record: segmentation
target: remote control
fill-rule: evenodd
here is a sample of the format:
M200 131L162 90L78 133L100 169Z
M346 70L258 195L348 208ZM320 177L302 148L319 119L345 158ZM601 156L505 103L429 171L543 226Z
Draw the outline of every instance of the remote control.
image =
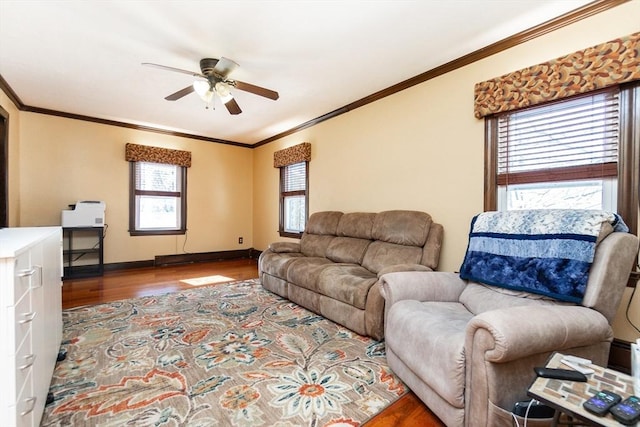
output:
M583 403L583 406L586 410L599 416L603 416L607 414L611 408L622 400L620 395L607 390L599 391L593 396Z
M538 376L546 378L557 379L571 381L586 382L587 380L586 376L580 372L573 370L559 369L553 368L539 367L535 367L534 370Z
M630 396L624 400L611 408L609 411L616 420L623 424L628 425L632 425L636 423L640 418L640 399L635 396Z

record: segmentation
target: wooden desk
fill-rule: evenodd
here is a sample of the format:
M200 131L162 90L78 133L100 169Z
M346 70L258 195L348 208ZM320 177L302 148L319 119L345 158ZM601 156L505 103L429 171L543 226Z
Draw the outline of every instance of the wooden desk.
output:
M601 390L607 390L617 393L624 399L634 393L632 377L623 373L595 365L588 366L596 371L588 376L588 382L576 382L538 377L527 391L529 396L555 409L554 425L558 425L558 420L561 413L566 414L595 426L609 426L618 427L623 425L614 419L610 413L603 417L592 414L584 409L582 405L586 400ZM552 368L571 369L560 363L564 355L559 353L554 353L548 362L546 366Z

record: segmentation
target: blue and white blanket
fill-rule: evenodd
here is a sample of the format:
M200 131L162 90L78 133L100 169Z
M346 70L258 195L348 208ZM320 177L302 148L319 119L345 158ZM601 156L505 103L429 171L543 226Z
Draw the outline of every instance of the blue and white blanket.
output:
M524 210L520 211L487 212L476 215L472 220L468 248L460 272L461 278L510 289L540 294L559 300L578 303L582 301L587 285L589 269L593 261L597 239L604 223L610 223L614 231L628 232L628 228L617 214L603 211L583 210Z

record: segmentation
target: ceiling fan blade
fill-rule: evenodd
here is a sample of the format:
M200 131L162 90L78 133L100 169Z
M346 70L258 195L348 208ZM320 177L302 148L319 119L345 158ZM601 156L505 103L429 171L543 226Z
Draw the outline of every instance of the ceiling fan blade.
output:
M221 57L218 61L213 70L214 74L215 74L225 79L236 69L239 65L233 61L225 57Z
M142 63L143 66L145 66L171 71L177 72L190 75L195 77L199 77L206 78L205 76L199 73L191 71L181 69L152 63Z
M235 100L236 99L231 98L228 102L225 103L225 105L228 110L230 114L235 115L240 114L242 111L239 106Z
M170 101L175 101L193 92L194 90L193 84L188 86L164 98L167 100Z
M279 98L279 94L277 92L261 87L251 84L235 80L233 84L237 89L252 93L261 96L274 100L276 100Z

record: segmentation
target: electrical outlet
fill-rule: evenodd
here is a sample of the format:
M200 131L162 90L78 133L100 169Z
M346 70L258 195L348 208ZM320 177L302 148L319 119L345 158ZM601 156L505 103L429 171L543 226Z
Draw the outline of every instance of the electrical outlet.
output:
M238 244L243 244L243 237L239 237L238 240Z

